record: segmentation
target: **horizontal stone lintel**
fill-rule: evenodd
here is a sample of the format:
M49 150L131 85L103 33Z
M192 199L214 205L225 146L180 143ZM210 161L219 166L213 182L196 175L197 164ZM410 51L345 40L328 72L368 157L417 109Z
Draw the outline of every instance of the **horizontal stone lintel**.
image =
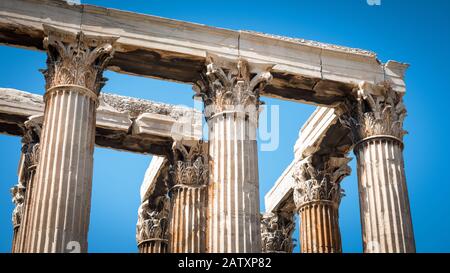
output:
M262 95L272 97L326 106L333 106L347 96L359 82L364 81L373 84L390 81L395 91L405 92L404 74L408 65L393 61L382 64L373 52L301 39L291 38L249 31L236 31L169 19L89 5L69 5L65 1L53 0L2 0L0 4L0 43L15 46L43 50L44 24L75 33L82 29L87 35L110 36L119 37L115 45L116 52L108 69L118 72L191 84L198 80L207 56L212 55L234 60L240 56L248 60L252 72L256 72L262 66L271 66L274 79L265 89Z
M141 203L150 198L154 196L165 194L163 191L164 185L163 177L164 173L168 171L169 163L166 157L160 156L153 156L151 161L146 171L140 190Z
M173 136L189 140L197 140L201 138L201 131L202 113L190 108L154 102L104 93L100 97L100 105L97 110L96 123L96 145L119 150L148 154L165 155L173 142ZM43 114L44 104L42 96L21 91L14 89L0 88L0 133L19 136L23 135L24 122L31 116Z

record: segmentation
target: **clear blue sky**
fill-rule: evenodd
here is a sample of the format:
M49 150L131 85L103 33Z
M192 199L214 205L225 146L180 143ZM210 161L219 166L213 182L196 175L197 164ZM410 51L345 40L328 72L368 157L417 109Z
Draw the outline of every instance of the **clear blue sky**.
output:
M365 0L337 1L333 0L225 1L171 1L167 0L115 1L90 0L82 2L226 28L252 30L367 49L377 52L382 62L392 59L411 64L406 79L408 89L405 101L409 113L404 126L411 133L405 137L406 170L417 249L420 252L450 252L450 219L449 131L448 111L450 71L448 64L450 60L450 1L444 0L381 0L381 6L369 6ZM136 252L135 227L141 181L151 157L142 155L95 148L95 155L91 219L89 237L89 252ZM261 202L264 195L293 158L293 148L299 129L315 108L311 106L264 98L267 104L280 105L280 146L275 152L259 152L259 161ZM9 87L40 94L44 93L44 79L37 69L45 67L45 53L0 46L0 87ZM106 72L106 76L110 79L103 91L175 104L192 106L190 86ZM17 182L17 166L20 154L20 138L0 135L0 252L8 252L11 246L12 230L10 215L13 207L8 189ZM340 222L344 252L358 252L362 250L355 164L351 163L353 174L342 182L347 195L342 202L340 212Z

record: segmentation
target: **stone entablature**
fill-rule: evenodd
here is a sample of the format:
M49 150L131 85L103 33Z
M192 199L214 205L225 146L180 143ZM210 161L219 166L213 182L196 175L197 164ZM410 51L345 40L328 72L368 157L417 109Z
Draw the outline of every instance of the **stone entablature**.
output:
M164 155L170 147L174 139L184 139L193 140L201 138L202 122L202 113L191 108L167 104L106 93L102 93L99 97L99 104L96 117L97 128L96 135L96 144L100 146L141 153L151 153ZM28 117L44 113L44 104L42 96L21 91L14 89L0 88L0 132L19 136L23 135L23 126Z
M116 52L108 68L113 71L186 83L193 83L200 79L199 73L202 69L208 54L212 54L235 60L241 57L247 60L251 66L263 63L273 65L272 73L274 80L264 90L261 95L329 106L335 106L351 93L355 83L361 81L377 84L386 81L392 81L394 91L404 92L405 86L403 75L408 65L392 61L381 63L373 53L341 46L330 45L317 42L244 31L236 31L169 19L83 4L74 6L58 0L35 1L31 0L6 0L0 2L0 31L6 34L0 38L0 43L43 50L42 41L44 37L43 24L51 24L76 34L81 29L91 35L122 36L116 41Z

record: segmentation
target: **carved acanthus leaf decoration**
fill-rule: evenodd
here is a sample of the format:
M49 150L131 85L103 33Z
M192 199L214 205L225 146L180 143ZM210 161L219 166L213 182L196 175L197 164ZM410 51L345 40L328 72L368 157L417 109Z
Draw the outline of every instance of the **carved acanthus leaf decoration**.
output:
M173 182L175 185L188 186L202 186L208 184L208 158L203 148L203 142L199 141L193 145L189 147L182 144L181 142L175 141L173 144L172 148L174 156L174 165L172 170L173 174Z
M195 84L194 88L196 95L202 98L205 106L205 113L206 117L225 111L253 111L257 112L261 103L260 98L260 93L267 84L272 80L272 76L270 72L266 71L261 72L254 76L251 75L247 61L239 58L236 69L227 69L219 67L213 62L212 58L208 58L206 65L206 71L201 74L202 79Z
M341 106L340 122L351 130L353 139L355 143L372 136L392 136L402 140L404 135L408 133L403 128L403 123L406 116L407 112L402 100L403 94L395 91L387 84L382 86L372 87L368 83L361 82L356 92L356 100L352 102L349 101Z
M266 213L261 216L261 227L262 249L262 253L274 253L278 252L285 253L292 253L293 249L295 245L292 235L295 228L294 213L279 213Z
M328 201L332 202L337 206L339 206L341 199L344 195L344 192L341 188L340 183L344 177L350 175L351 170L347 163L352 159L343 156L341 157L331 157L316 161L315 156L310 156L297 163L293 175L296 182L294 189L294 201L298 209L309 202L316 201Z
M103 71L106 67L113 54L113 44L117 38L115 37L90 37L81 32L76 35L45 25L43 30L47 33L44 39L44 47L47 51L47 69L43 71L46 81L46 86L47 90L53 87L61 85L75 85L84 87L98 94L106 81L103 77Z
M144 201L140 206L138 212L138 221L136 227L136 237L138 244L144 241L153 239L158 240L168 240L168 226L169 220L168 220L170 209L170 200L168 196L164 195L158 197L157 196L153 203L148 200Z
M15 207L12 214L12 219L13 227L15 228L19 227L22 221L23 217L23 208L25 197L25 193L26 189L20 182L19 184L10 189L12 196L12 201L15 205Z

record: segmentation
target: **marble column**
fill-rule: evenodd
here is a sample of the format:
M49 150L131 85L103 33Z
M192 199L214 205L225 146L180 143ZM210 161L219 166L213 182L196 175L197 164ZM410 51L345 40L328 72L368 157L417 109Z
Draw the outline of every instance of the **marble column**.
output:
M16 205L14 210L12 219L14 228L12 250L13 253L22 252L22 247L25 235L23 231L28 221L29 207L28 205L31 201L31 195L33 188L33 183L39 158L39 145L43 115L38 115L36 116L32 116L25 122L24 135L22 138L22 151L18 174L19 180L18 184L11 189L11 192L13 196L13 203Z
M208 169L207 144L200 142L193 143L190 147L178 142L173 143L173 150L172 183L170 191L171 207L170 223L169 228L169 252L174 253L204 253L206 250L206 217Z
M294 239L291 237L295 228L294 212L278 212L276 213L266 213L261 216L261 227L262 249L262 253L292 253L294 246Z
M170 201L168 196L164 195L144 201L139 208L138 213L138 220L136 228L136 238L138 245L139 253L164 253L168 252L168 231L169 221Z
M207 252L222 253L232 253L261 252L261 245L258 164L256 134L260 101L259 95L264 86L273 78L267 70L256 74L249 72L249 65L241 58L237 64L218 66L212 58L208 58L205 72L201 74L202 78L193 88L203 100L205 108L204 112L208 123L209 131L209 174L207 224Z
M47 68L44 72L46 83L44 121L40 145L41 149L40 160L35 178L30 207L30 220L26 228L25 252L86 252L88 247L87 240L89 221L91 196L96 113L99 92L105 81L102 75L103 71L112 55L113 49L112 44L116 38L108 37L87 36L82 32L74 34L44 25L45 35L44 46L47 51Z
M403 137L406 133L403 129L403 122L406 115L406 111L402 98L403 94L392 90L387 84L382 86L373 86L366 83L361 83L358 88L356 96L357 100L345 105L346 111L341 117L341 122L350 128L355 142L354 152L357 158L358 180L364 252L369 253L406 253L415 252L415 245L403 158Z
M344 177L348 176L352 170L347 164L351 159L344 156L326 156L312 155L297 163L293 176L296 182L294 190L294 199L300 218L300 244L302 253L342 253L342 248L339 224L339 206L343 193L340 184Z

